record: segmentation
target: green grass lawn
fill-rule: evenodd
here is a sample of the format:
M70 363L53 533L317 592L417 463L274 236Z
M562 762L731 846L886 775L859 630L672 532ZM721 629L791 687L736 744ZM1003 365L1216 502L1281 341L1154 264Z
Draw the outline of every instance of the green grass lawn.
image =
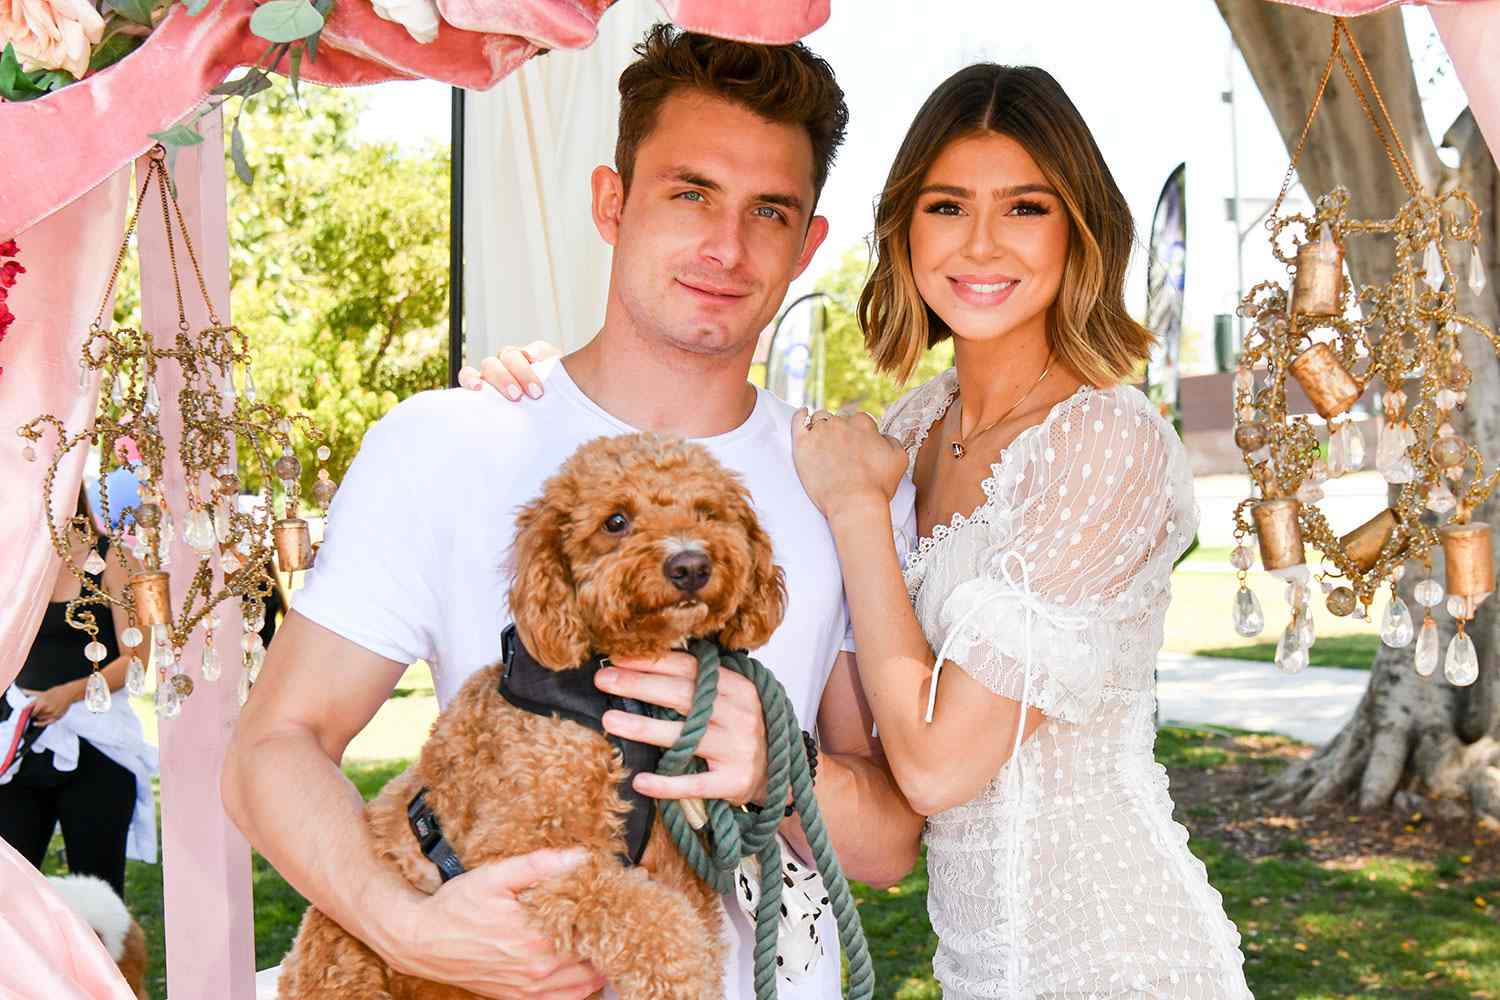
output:
M1212 839L1194 838L1190 847L1207 866L1212 883L1223 895L1227 912L1241 930L1248 980L1258 1000L1331 1000L1335 998L1419 997L1434 1000L1500 998L1500 880L1464 883L1456 879L1452 859L1435 864L1381 856L1349 869L1329 868L1301 855L1296 838L1288 838L1277 856L1253 862ZM941 994L929 968L936 941L925 915L926 869L921 863L900 885L882 891L856 884L854 892L875 963L878 997L902 1000L936 1000ZM275 964L289 947L306 903L257 855L253 862L257 968ZM148 936L152 959L151 997L165 997L160 866L130 863L126 892ZM1163 729L1158 738L1157 758L1170 767L1208 769L1224 766L1231 755L1206 743L1227 730L1197 727ZM367 799L405 766L404 760L350 764L345 769ZM59 871L54 851L45 867Z

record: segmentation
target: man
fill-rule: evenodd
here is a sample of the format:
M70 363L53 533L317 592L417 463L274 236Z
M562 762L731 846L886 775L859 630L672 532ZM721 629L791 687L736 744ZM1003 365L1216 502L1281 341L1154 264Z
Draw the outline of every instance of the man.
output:
M600 233L614 248L606 320L593 342L543 371L547 396L527 407L512 407L494 393L432 392L408 399L370 430L332 508L327 539L273 646L228 755L223 782L225 807L257 848L313 903L402 971L496 997L585 997L603 984L593 969L553 952L528 922L514 894L574 863L564 852L541 852L478 868L424 897L373 857L355 790L337 768L347 743L372 717L410 662L431 663L440 704L447 702L469 674L499 660L514 512L580 443L601 435L650 430L697 439L745 479L787 577L789 613L773 640L756 654L777 673L805 725L815 717L822 742L816 792L848 875L877 885L897 882L915 861L920 826L880 759L845 638L848 619L831 535L797 480L790 449L791 408L746 382L755 341L828 232L812 211L848 118L828 65L801 46L765 47L717 40L658 26L638 49L641 58L623 73L617 170L599 166L592 176L593 212ZM714 797L737 803L763 801L766 751L757 695L743 678L727 675L701 748L707 771L673 778L641 774L635 787L657 798ZM696 664L680 654L657 661L619 661L597 681L612 693L686 710ZM752 997L751 926L735 912L725 996ZM838 995L838 937L824 916L825 959L802 986L780 994L808 998ZM680 728L636 715L610 712L603 723L615 735L670 746ZM783 828L798 850L807 850L793 819Z

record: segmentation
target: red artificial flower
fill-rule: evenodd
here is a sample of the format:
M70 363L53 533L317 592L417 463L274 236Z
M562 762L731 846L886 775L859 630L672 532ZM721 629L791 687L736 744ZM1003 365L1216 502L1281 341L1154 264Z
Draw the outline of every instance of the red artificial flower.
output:
M0 265L0 288L9 288L14 286L17 275L26 273L26 269L17 260L9 260Z
M16 257L19 251L16 240L12 239L4 243L0 243L0 257Z

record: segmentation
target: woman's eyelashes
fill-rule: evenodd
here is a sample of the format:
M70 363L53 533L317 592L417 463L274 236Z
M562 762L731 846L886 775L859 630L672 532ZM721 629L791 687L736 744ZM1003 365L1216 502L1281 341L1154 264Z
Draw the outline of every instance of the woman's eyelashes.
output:
M1013 216L1046 216L1052 211L1051 207L1043 202L1034 200L1019 200L1006 207L1005 214ZM951 216L959 216L967 213L965 207L958 202L945 200L930 203L923 207L922 211L927 214Z

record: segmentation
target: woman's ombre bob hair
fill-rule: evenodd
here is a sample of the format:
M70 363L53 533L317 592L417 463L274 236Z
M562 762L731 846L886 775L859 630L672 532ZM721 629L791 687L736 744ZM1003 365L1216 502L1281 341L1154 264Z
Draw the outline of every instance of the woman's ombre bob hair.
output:
M875 210L874 269L859 299L859 317L867 347L879 368L905 382L926 350L951 336L951 331L920 296L911 267L910 228L921 186L936 158L954 141L991 132L1009 137L1025 149L1060 197L1070 222L1068 255L1059 292L1047 316L1048 341L1055 357L1083 381L1102 387L1124 381L1148 355L1155 337L1127 314L1123 301L1124 280L1134 240L1132 216L1087 126L1066 93L1049 73L1037 67L977 64L958 71L935 90L918 113L900 147Z

